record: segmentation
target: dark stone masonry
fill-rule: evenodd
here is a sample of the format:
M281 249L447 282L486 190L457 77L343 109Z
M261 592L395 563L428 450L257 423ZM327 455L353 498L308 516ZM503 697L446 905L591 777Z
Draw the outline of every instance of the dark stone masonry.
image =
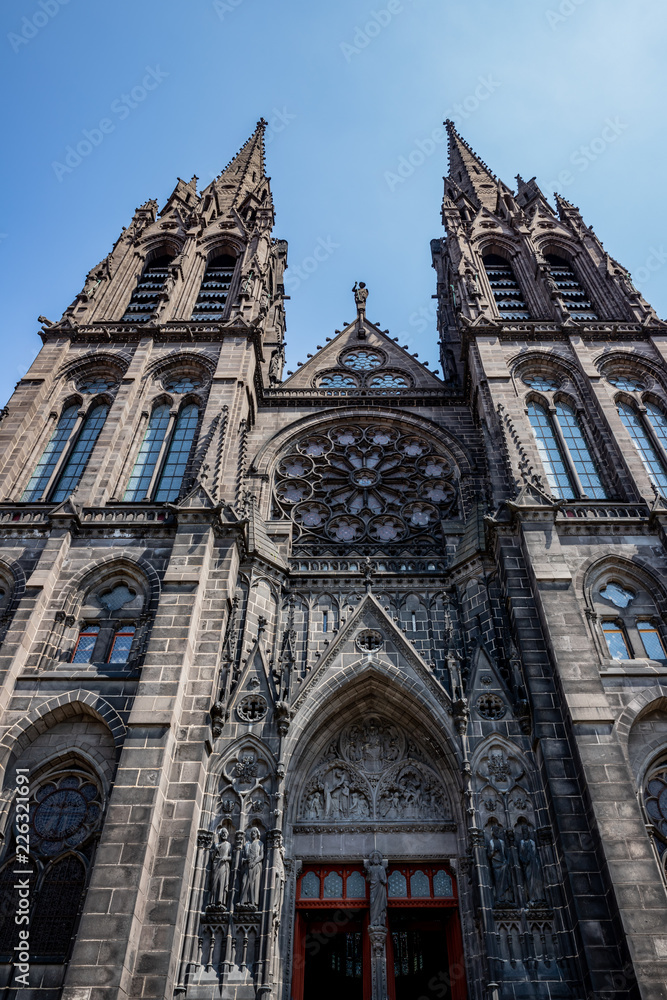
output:
M0 747L2 751L0 985L6 1000L607 1000L667 1000L667 329L572 205L558 197L555 213L534 180L506 188L448 123L450 160L442 207L445 235L432 241L442 368L435 373L366 317L369 288L355 284L356 317L283 380L287 243L271 236L274 215L260 124L235 158L203 192L181 179L164 207L145 202L58 323L43 321L42 350L3 411L0 427Z

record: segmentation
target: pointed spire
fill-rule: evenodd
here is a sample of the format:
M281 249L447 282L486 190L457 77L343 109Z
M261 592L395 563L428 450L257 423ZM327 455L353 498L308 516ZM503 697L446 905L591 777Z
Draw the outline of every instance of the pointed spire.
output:
M476 205L485 207L492 212L496 212L499 190L509 191L503 183L492 173L487 165L477 155L463 138L457 132L453 122L448 119L445 123L449 139L449 177Z
M238 205L246 195L256 190L258 186L265 177L265 158L264 135L267 123L262 117L257 123L255 130L236 155L227 165L216 179L203 192L202 197L208 193L213 188L217 190L222 187L234 189L231 198L226 197L225 201L233 205Z

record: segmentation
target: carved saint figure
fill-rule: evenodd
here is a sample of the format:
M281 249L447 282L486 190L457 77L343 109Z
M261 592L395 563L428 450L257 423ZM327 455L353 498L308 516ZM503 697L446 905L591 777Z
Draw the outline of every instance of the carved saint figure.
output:
M259 902L262 864L264 857L264 849L260 839L260 830L256 827L252 827L250 833L250 840L244 843L243 853L242 878L240 904L249 908L258 908Z
M323 800L321 791L315 788L308 796L306 804L306 819L313 820L322 818L324 810Z
M275 384L280 382L281 378L282 369L284 361L284 355L282 350L276 350L272 354L268 369L269 381L271 385Z
M531 829L527 824L523 824L518 850L519 858L524 876L527 898L530 903L542 902L545 898L543 881L536 843L531 834Z
M366 306L366 302L369 293L364 282L355 283L353 291L358 314L360 317L365 315Z
M228 840L228 831L222 826L218 834L218 841L212 850L211 865L212 869L211 876L211 892L210 901L212 905L226 908L226 901L229 885L232 847Z
M487 847L487 852L493 880L495 903L498 904L512 902L512 891L509 859L505 842L501 835L500 827L494 823Z
M370 927L386 927L387 895L387 875L386 870L388 862L384 860L380 851L373 851L363 863L366 870L366 875L370 888Z

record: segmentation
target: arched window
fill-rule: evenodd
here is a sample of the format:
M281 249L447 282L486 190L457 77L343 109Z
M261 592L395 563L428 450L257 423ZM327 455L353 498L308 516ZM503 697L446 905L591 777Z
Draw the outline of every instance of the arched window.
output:
M628 583L605 574L593 589L591 595L594 608L594 619L598 619L606 647L602 652L614 660L649 659L663 664L667 658L665 647L665 628L655 600L657 587L654 581L634 578Z
M143 634L146 630L146 617L144 612L147 595L141 593L142 585L115 572L112 582L101 583L83 598L80 614L83 619L71 656L72 663L106 662L116 664L126 663L130 660L137 632Z
M529 419L536 438L539 454L546 473L549 486L554 495L563 499L574 499L582 495L604 500L606 494L595 463L586 443L581 426L573 409L561 401L555 405L555 420L538 402L530 401L527 408Z
M195 321L210 321L221 320L224 315L225 307L234 272L236 262L234 257L229 255L221 255L211 260L207 265L191 318Z
M49 483L56 466L68 442L76 421L79 408L75 403L64 409L56 427L40 459L22 496L22 501L36 501L41 499Z
M531 316L511 264L499 255L493 254L486 254L483 259L485 269L501 318L512 321L530 319Z
M164 255L154 259L145 268L135 288L125 313L122 319L126 322L145 323L151 318L158 304L169 274L169 267L173 259L171 255Z
M168 447L165 463L159 480L155 500L160 501L177 500L181 489L197 428L199 419L199 410L195 404L187 404L180 412L175 427L174 432Z
M547 254L546 259L551 274L559 290L562 300L574 320L597 320L598 317L588 296L578 279L570 263L560 256L553 254Z
M667 495L667 469L640 415L634 407L624 402L618 402L617 407L620 418L628 431L637 450L650 480L659 492L663 495ZM659 438L664 432L664 424L660 424L660 429L658 433L656 412L663 422L664 417L657 407L650 404L652 409L649 419Z
M126 663L129 659L136 628L132 625L122 625L116 632L113 638L110 653L108 658L108 662L113 663Z
M667 875L667 760L663 759L661 762L654 764L647 774L644 791L644 804L651 827L650 828L661 864L663 876Z
M38 887L35 904L31 919L30 936L31 953L35 961L64 961L67 957L78 916L86 883L86 867L78 856L70 854L57 860L48 866ZM67 822L71 815L64 812L62 822Z
M106 419L109 407L104 403L100 403L92 408L87 415L70 456L57 482L51 498L54 502L60 502L68 497L80 481L88 462L94 446Z
M169 424L170 414L170 407L166 404L160 404L153 410L124 496L125 501L141 501L147 498L152 480L163 445Z
M98 625L90 624L81 628L73 654L71 662L76 663L82 662L87 663L93 661L94 651L100 629Z

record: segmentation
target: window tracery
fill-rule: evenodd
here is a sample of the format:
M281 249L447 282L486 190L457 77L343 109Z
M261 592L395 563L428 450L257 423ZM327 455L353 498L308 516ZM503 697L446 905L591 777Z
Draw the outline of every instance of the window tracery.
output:
M650 829L661 865L663 876L667 879L667 760L663 759L651 768L646 778L644 792L644 804L649 821L651 825Z
M369 371L380 367L384 362L385 358L379 351L366 348L356 348L344 353L341 357L341 363L352 370L361 371Z
M340 422L325 433L314 433L303 436L278 463L274 495L279 510L294 521L302 538L315 533L336 542L350 544L364 539L378 545L393 544L415 534L438 531L440 518L451 514L456 498L453 467L445 456L439 453L426 438L412 432L402 433L401 428L389 424Z
M665 644L665 627L654 598L654 591L650 582L633 578L630 584L620 581L618 577L603 573L592 586L591 593L593 607L592 620L598 624L603 640L602 655L616 661L646 658L662 662L667 659Z
M527 405L527 412L550 489L554 495L563 499L575 499L580 496L586 496L604 500L607 496L596 461L588 445L580 419L574 408L561 399L556 399L549 408L533 398ZM529 384L539 378L524 377L523 381ZM544 385L552 380L540 376L539 381Z

